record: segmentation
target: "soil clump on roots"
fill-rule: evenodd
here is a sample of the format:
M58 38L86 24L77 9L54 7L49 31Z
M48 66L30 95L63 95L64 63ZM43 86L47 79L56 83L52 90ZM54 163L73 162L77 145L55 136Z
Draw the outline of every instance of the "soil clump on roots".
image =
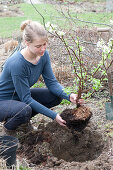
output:
M80 107L72 109L65 109L61 114L61 116L66 122L67 127L73 131L77 131L79 132L81 131L87 126L88 122L92 115L92 113L89 108L84 106L80 106Z

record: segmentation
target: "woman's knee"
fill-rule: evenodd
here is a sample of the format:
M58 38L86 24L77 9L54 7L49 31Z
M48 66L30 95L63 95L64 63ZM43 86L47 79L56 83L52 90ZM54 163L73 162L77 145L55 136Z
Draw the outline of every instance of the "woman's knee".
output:
M12 120L20 122L22 123L25 123L30 120L32 114L32 110L30 106L22 102L18 103L18 105L15 110L15 114L11 116L12 118L10 119L14 119Z
M32 109L28 104L23 110L21 116L23 117L24 121L25 122L29 121L31 117L32 113Z
M32 111L31 107L28 105L22 102L18 102L16 101L13 103L15 103L14 107L11 107L10 111L11 111L10 115L8 115L5 121L5 124L4 125L7 129L14 130L20 125L26 123L31 119Z

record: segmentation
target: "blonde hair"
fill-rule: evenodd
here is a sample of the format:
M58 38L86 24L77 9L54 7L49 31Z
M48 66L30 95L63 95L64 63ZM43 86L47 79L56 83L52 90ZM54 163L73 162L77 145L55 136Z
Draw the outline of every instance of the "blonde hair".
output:
M47 39L47 33L45 29L41 24L36 21L28 20L24 20L26 21L23 21L20 27L21 29L22 32L23 30L23 40L27 40L25 41L32 43L36 38L37 35L39 38L43 38Z

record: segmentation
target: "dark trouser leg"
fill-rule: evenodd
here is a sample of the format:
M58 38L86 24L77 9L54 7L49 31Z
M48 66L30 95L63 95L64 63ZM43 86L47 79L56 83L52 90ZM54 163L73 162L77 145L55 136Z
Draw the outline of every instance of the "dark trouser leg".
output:
M6 129L10 130L14 130L20 125L29 121L31 117L32 111L31 107L24 103L19 101L11 100L3 100L5 101L0 101L0 122L5 121L5 124L4 125Z
M40 103L48 108L51 108L55 106L60 104L62 100L62 99L58 97L53 94L46 88L31 88L31 95L33 99ZM37 113L34 111L32 111L32 117L36 115Z

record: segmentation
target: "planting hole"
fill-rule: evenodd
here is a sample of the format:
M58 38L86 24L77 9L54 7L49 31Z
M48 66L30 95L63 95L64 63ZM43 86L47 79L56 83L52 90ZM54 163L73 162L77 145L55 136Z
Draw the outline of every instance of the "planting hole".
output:
M73 134L64 128L63 128L56 124L51 124L51 128L49 126L49 129L54 129L55 130L53 133L51 145L51 148L53 155L59 159L62 159L68 162L77 161L82 162L96 159L102 152L104 144L102 137L102 135L95 131L91 131L91 129L92 128L88 127L82 132Z
M20 143L22 144L22 148L19 149L18 154L19 154L24 157L28 157L27 158L31 163L38 164L45 162L49 159L55 157L59 160L62 159L68 162L76 161L80 162L84 162L89 160L93 160L97 158L102 152L104 145L103 139L101 134L94 130L93 131L89 124L82 132L75 132L73 135L69 129L61 126L57 123L53 121L49 123L44 127L38 131L29 133L27 136L27 134L20 138Z

